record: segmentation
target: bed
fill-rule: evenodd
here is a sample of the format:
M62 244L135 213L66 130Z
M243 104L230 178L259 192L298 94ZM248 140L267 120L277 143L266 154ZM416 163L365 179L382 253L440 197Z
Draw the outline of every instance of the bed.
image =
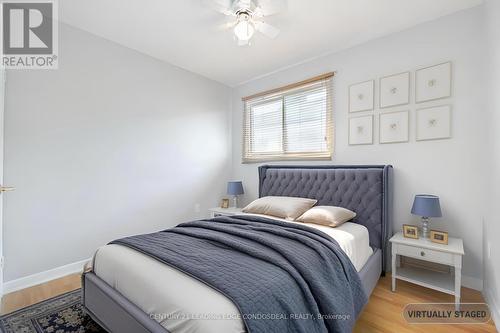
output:
M203 300L216 300L217 308L229 313L238 312L237 308L223 295L193 279L188 279L180 272L140 253L129 248L114 244L97 251L94 270L83 274L83 305L88 314L102 326L111 332L168 332L167 327L174 332L187 332L195 329L189 320L180 320L176 321L171 318L154 318L148 313L167 313L172 311L172 303L176 306L187 299L185 292L178 292L188 290L201 301L189 304L195 311L202 311L208 307L214 307L214 303L204 304ZM388 166L260 166L259 171L259 196L285 196L310 198L318 200L318 205L332 205L345 207L358 213L355 219L341 228L329 228L338 234L332 236L347 254L357 270L365 292L369 296L386 266L387 241L391 231L391 180L392 168ZM217 327L216 321L210 321L210 329L203 330L209 332L213 331L242 332L246 330L239 319L222 321L225 326ZM196 324L203 325L203 320L198 319ZM157 281L170 281L167 285ZM368 243L365 249L359 244Z

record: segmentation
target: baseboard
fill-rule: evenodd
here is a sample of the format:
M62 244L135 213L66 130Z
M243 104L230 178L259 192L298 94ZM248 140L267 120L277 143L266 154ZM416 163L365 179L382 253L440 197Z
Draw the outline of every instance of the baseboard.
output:
M462 275L462 286L472 289L480 291L484 290L483 289L483 280L478 278L467 276Z
M62 266L49 270L6 282L3 285L3 293L4 295L12 292L30 287L36 285L40 284L75 273L82 272L85 264L86 263L91 260L91 258L83 260Z
M491 314L492 319L494 322L497 328L500 327L500 307L493 296L488 289L487 289L483 291L483 295L489 307Z

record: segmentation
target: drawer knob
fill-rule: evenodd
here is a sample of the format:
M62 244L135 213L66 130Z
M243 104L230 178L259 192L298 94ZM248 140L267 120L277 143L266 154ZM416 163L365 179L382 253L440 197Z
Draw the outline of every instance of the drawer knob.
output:
M425 256L425 252L423 251L421 251L420 255L423 256Z

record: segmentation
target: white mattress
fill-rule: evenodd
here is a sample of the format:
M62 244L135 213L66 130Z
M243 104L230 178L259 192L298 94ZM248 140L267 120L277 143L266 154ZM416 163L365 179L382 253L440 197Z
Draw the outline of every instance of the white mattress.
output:
M155 314L152 318L156 320L171 333L188 333L197 332L214 333L225 332L230 333L245 332L244 325L237 308L230 300L220 293L195 279L173 268L132 249L118 245L107 245L97 250L93 262L95 274L148 314ZM368 230L364 226L349 222L335 228L311 224L306 224L313 228L321 230L336 240L359 272L373 252L369 245Z

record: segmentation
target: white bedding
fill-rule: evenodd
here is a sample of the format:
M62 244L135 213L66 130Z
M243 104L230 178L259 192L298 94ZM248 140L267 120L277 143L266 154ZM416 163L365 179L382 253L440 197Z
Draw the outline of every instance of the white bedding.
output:
M230 333L245 332L243 321L239 317L239 312L235 305L222 294L193 278L173 268L134 250L118 245L107 245L98 249L95 255L93 264L95 273L108 284L148 314L156 314L153 318L169 331L175 333L204 332L208 333L225 332ZM361 225L347 222L340 226L335 228L311 224L306 225L324 232L336 240L359 272L373 252L369 245L368 229Z

